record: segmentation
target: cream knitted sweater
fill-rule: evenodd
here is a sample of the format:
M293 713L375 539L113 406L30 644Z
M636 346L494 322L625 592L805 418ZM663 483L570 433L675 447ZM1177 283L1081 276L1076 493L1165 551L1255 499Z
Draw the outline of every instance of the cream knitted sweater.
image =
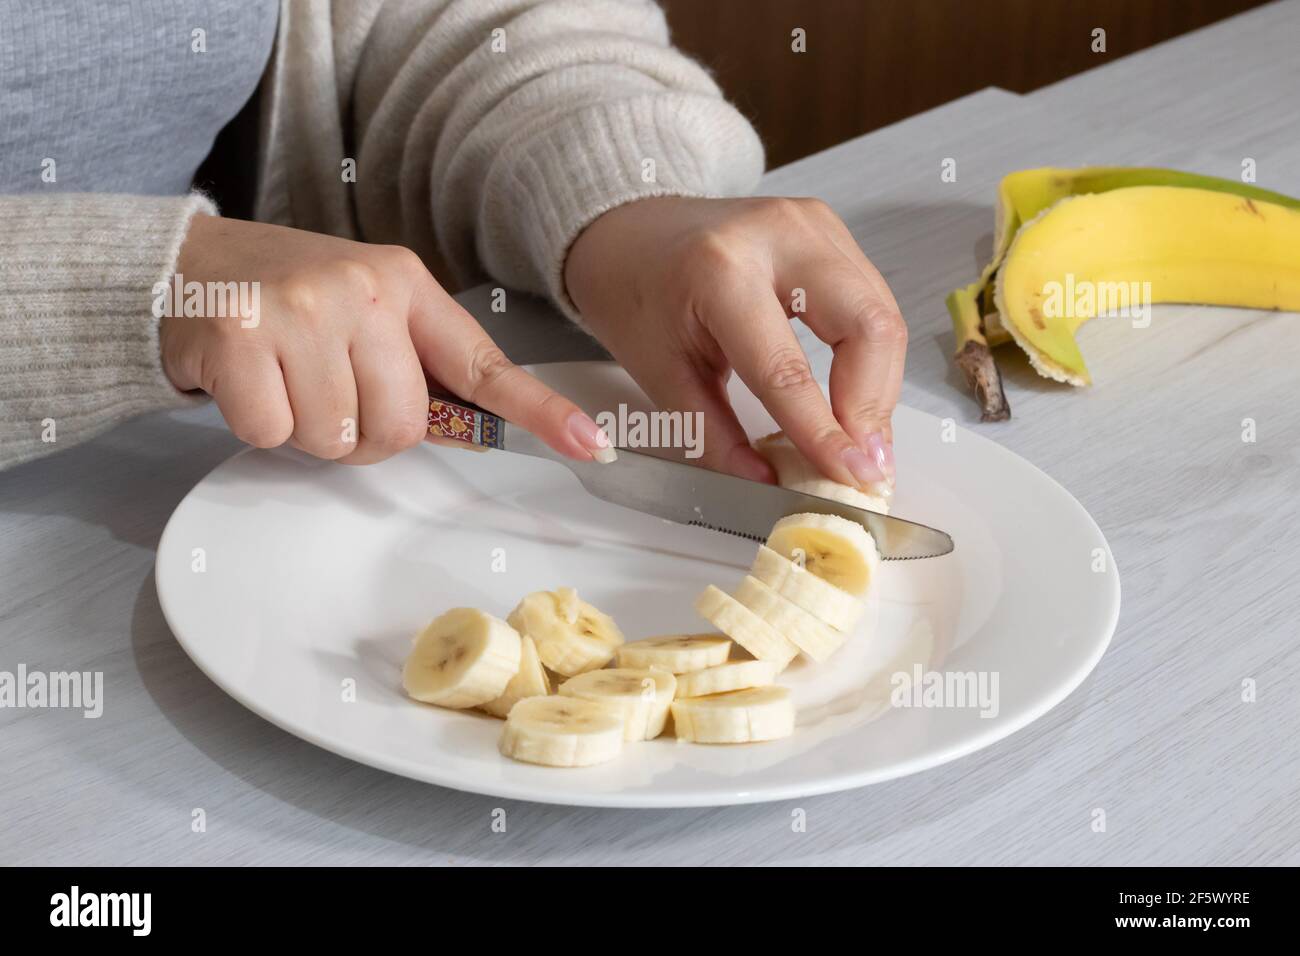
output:
M662 11L650 0L282 0L276 45L260 91L262 119L256 209L257 219L366 241L405 244L432 261L439 253L462 283L486 279L547 296L574 319L562 282L565 252L582 229L602 212L636 198L654 195L736 195L752 190L763 170L759 138L702 68L671 48ZM131 415L196 400L173 389L161 369L152 288L170 275L192 214L216 211L204 196L36 195L0 196L0 469L87 439ZM343 172L353 160L356 180Z

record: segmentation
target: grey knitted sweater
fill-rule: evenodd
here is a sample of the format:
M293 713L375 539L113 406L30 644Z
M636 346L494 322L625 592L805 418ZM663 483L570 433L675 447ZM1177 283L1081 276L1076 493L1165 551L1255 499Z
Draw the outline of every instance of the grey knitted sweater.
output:
M763 150L751 126L725 101L707 72L671 48L662 12L649 0L279 0L130 0L109 4L83 0L0 0L0 468L75 444L134 414L195 400L174 390L161 370L151 290L170 276L191 215L216 209L187 186L217 132L256 88L261 116L255 215L262 220L368 241L405 244L432 261L439 253L462 283L487 279L547 296L574 318L562 284L564 255L577 234L602 211L647 195L735 195L751 190L763 170Z

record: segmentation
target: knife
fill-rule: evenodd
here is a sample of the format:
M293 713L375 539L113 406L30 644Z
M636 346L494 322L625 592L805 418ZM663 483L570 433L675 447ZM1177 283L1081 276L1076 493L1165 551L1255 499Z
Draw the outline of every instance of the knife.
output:
M471 448L504 450L559 462L569 469L591 495L615 504L686 525L705 528L764 543L776 521L791 514L816 513L836 515L862 524L871 534L883 560L899 560L935 557L950 553L955 548L949 535L928 526L796 491L728 475L620 447L616 462L576 461L557 452L529 432L492 413L457 398L429 392L428 432L431 437L463 443Z

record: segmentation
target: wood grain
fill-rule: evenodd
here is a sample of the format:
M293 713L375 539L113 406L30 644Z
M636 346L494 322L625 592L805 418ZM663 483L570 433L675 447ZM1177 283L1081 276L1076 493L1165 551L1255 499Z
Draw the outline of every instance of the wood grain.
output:
M105 716L90 721L68 711L0 711L0 863L111 864L925 864L1216 864L1300 863L1300 642L1296 641L1300 410L1294 395L1300 348L1295 315L1165 306L1147 330L1104 319L1084 327L1081 345L1098 383L1086 392L1058 387L1007 361L1013 420L983 427L947 361L952 344L942 294L974 275L991 233L993 185L1006 170L1042 162L1141 161L1199 169L1257 155L1263 184L1300 194L1300 124L1293 39L1300 30L1300 2L1271 6L1028 97L989 90L771 173L764 190L821 194L837 208L894 287L912 329L904 402L998 439L1073 491L1106 532L1123 579L1123 612L1113 644L1089 680L1043 719L991 748L929 772L861 790L772 805L677 811L570 809L483 798L408 781L337 758L272 727L215 688L181 652L160 613L151 572L154 548L171 509L199 478L238 447L210 408L143 418L83 447L0 474L0 668L99 669L106 674ZM483 289L464 297L519 361L590 357L600 350L541 306L512 307L509 321L483 310ZM939 183L939 160L957 158L958 182ZM1242 418L1257 419L1258 442L1241 443ZM805 346L824 374L827 352L805 335ZM807 811L807 832L791 832L791 809ZM506 833L491 832L493 808L507 809ZM207 832L191 832L194 809L206 811ZM1244 679L1256 681L1257 701L1242 701ZM1106 810L1106 832L1091 829L1096 808Z
M768 146L770 166L778 166L989 86L1026 93L1258 5L1263 0L816 0L798 3L786 0L663 0L675 42L708 65L729 97L752 118ZM791 52L791 31L797 27L806 31L806 53ZM1105 52L1093 51L1092 31L1098 27L1107 31Z

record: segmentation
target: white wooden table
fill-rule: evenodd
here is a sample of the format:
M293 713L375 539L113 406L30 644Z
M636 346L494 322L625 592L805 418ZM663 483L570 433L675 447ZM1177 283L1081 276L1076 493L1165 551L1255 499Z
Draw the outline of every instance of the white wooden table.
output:
M160 614L151 570L155 545L170 511L192 485L237 447L211 408L142 418L90 444L0 475L0 669L103 670L107 700L99 721L60 710L0 710L0 863L121 864L575 863L579 864L1300 863L1300 544L1300 461L1300 316L1225 310L1160 307L1148 330L1102 319L1085 328L1081 342L1097 384L1082 392L1041 381L1021 362L1006 362L1012 421L982 426L948 361L952 340L942 295L972 277L988 248L995 183L1005 171L1037 164L1146 163L1238 176L1243 157L1255 159L1261 185L1300 195L1300 1L1288 0L1022 97L991 89L771 173L763 191L821 195L836 207L896 290L912 332L904 402L993 436L1048 472L1080 498L1106 532L1122 573L1124 606L1113 645L1085 685L1038 723L991 748L931 772L874 787L792 803L681 811L594 810L504 802L413 783L333 756L274 728L218 691L179 650ZM490 326L518 361L592 357L593 345L543 312L523 318L513 306L509 323ZM491 810L508 807L508 833L491 832ZM940 162L957 159L957 183L940 183ZM791 832L791 808L806 809L807 832ZM823 373L827 353L807 336L804 344ZM1257 421L1258 441L1242 443L1242 419ZM196 808L206 812L206 833L191 830ZM1106 811L1106 832L1093 830L1095 808ZM1256 702L1241 699L1246 679L1255 681Z

